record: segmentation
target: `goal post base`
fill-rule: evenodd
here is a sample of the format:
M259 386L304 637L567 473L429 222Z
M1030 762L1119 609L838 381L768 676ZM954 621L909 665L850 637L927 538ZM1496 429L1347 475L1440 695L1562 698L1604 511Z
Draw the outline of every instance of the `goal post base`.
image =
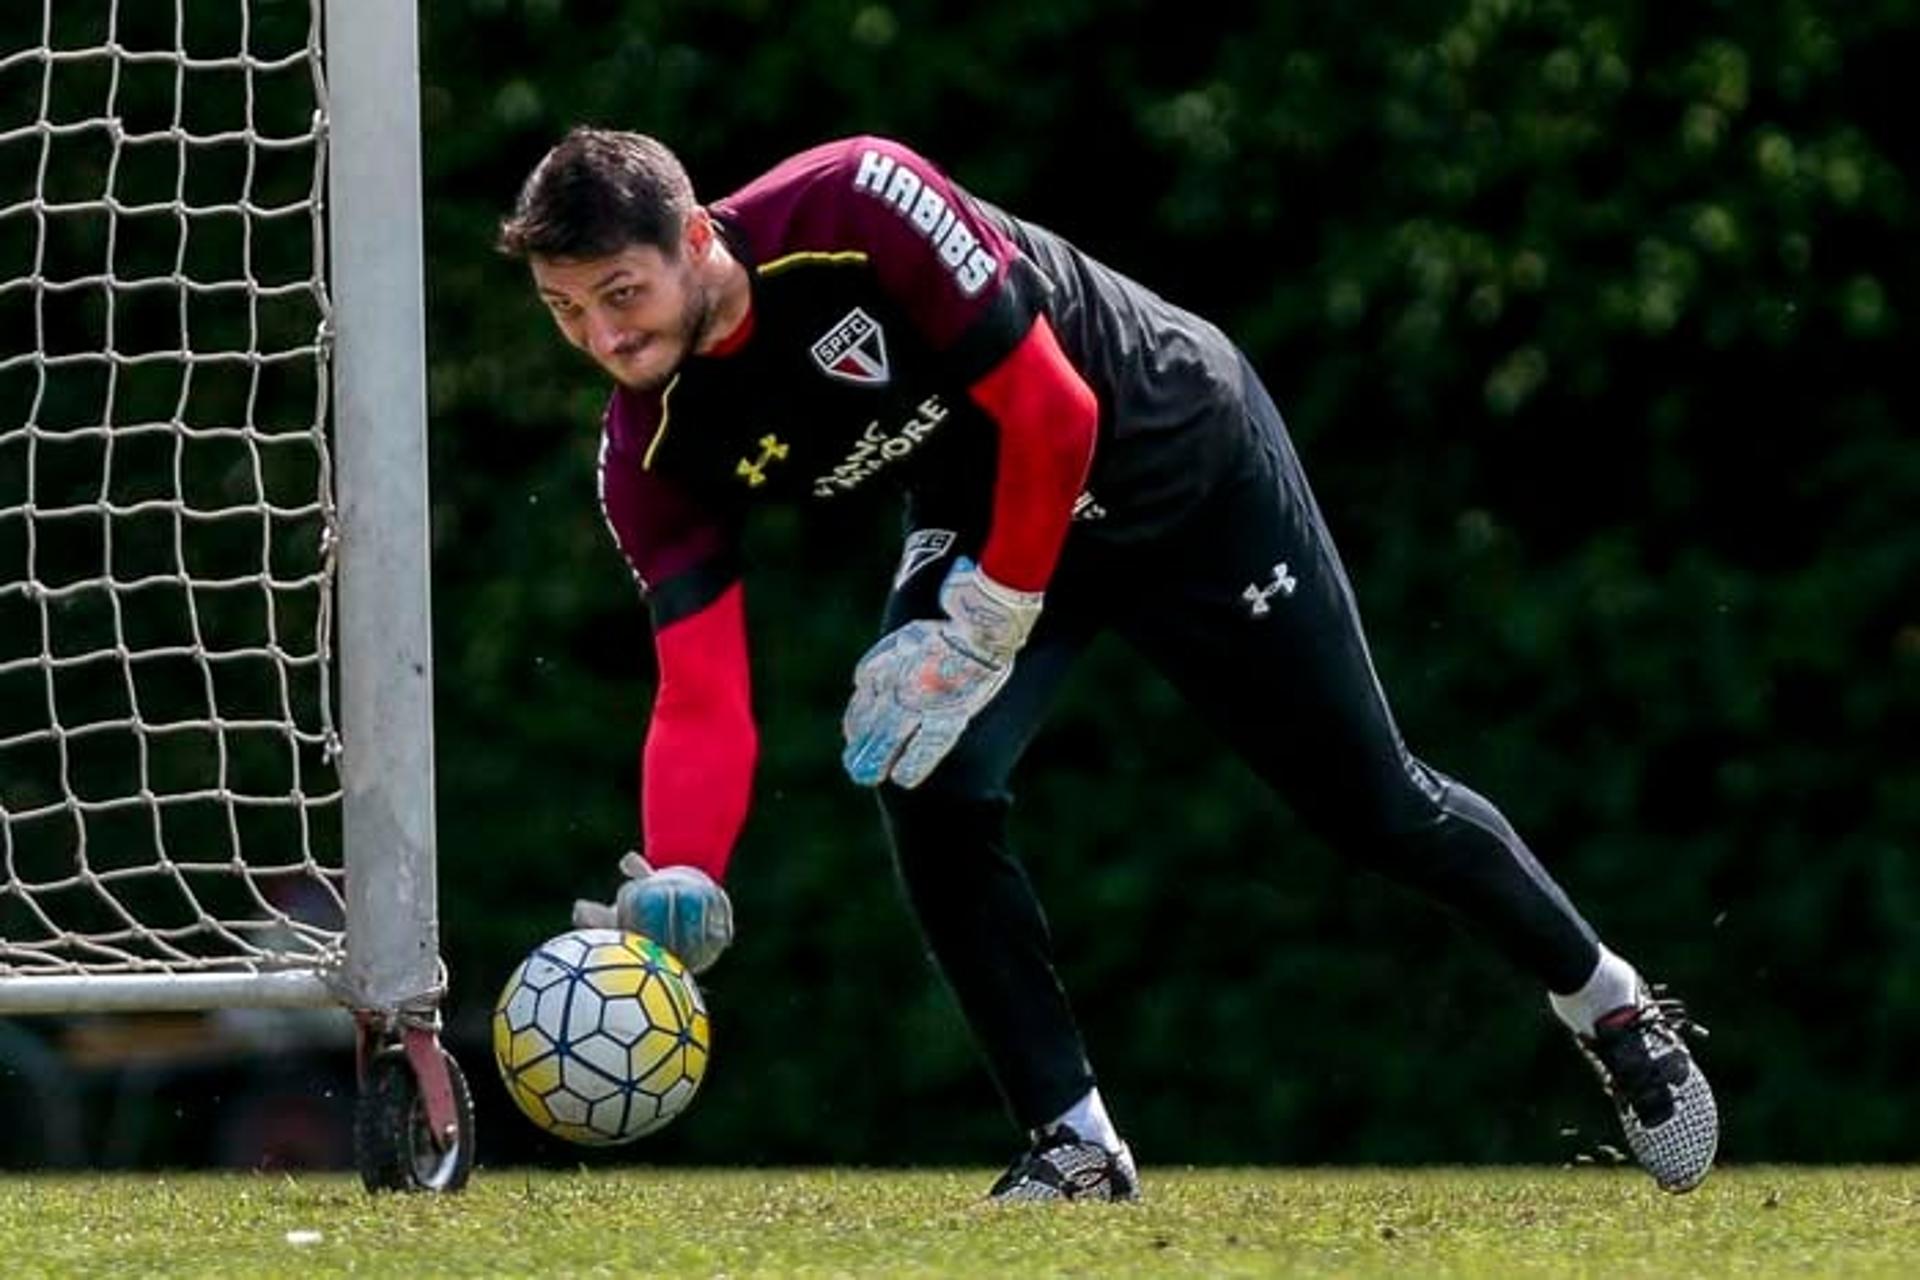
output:
M394 1021L371 1011L357 1011L359 1096L356 1103L355 1154L365 1189L370 1192L458 1192L471 1178L475 1151L472 1094L459 1064L439 1043L437 1022L411 1016Z

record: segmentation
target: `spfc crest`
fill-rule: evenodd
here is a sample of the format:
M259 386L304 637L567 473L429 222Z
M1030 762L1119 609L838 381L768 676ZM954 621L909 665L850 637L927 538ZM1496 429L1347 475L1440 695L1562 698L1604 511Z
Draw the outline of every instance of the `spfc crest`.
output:
M953 547L956 536L954 531L942 529L919 529L910 534L903 545L903 553L892 584L896 591L918 572L944 555Z
M811 355L818 367L830 377L862 386L885 386L889 380L890 372L883 329L863 309L855 307L811 347Z

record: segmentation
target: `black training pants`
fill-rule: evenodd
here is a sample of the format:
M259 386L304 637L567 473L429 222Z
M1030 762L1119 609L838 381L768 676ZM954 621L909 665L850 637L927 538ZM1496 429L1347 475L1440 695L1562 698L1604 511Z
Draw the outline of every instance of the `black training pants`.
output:
M1337 850L1456 909L1518 967L1562 994L1583 985L1599 959L1594 934L1494 806L1466 787L1420 763L1404 745L1372 666L1351 589L1278 412L1245 365L1241 396L1253 443L1247 463L1166 534L1119 550L1071 538L1039 623L1005 687L926 782L912 791L883 785L880 798L902 883L917 920L1019 1124L1032 1129L1054 1118L1093 1085L1093 1074L1053 965L1045 917L1007 840L1008 779L1074 656L1102 629L1115 630L1152 661L1264 780ZM955 554L978 555L979 528L956 527L945 537L922 511L888 605L885 628L938 614L937 590Z

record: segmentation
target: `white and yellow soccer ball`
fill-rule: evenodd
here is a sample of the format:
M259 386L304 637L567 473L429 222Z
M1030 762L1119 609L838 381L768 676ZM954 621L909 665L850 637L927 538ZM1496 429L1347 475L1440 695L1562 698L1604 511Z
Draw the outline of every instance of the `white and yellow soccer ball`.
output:
M495 1057L508 1092L533 1123L563 1139L587 1145L617 1145L662 1128L687 1108L701 1084L709 1059L711 1032L704 1000L690 973L675 956L649 938L612 929L579 929L558 936L538 946L510 976L496 1004L492 1026Z

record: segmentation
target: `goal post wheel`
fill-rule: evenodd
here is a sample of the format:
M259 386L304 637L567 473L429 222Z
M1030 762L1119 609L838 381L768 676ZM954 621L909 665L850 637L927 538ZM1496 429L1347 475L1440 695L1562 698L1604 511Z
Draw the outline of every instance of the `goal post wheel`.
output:
M470 1089L458 1062L440 1045L434 1032L410 1028L399 1040L378 1049L366 1058L355 1113L355 1156L364 1187L370 1192L457 1192L465 1187L471 1175L475 1149L473 1107Z

